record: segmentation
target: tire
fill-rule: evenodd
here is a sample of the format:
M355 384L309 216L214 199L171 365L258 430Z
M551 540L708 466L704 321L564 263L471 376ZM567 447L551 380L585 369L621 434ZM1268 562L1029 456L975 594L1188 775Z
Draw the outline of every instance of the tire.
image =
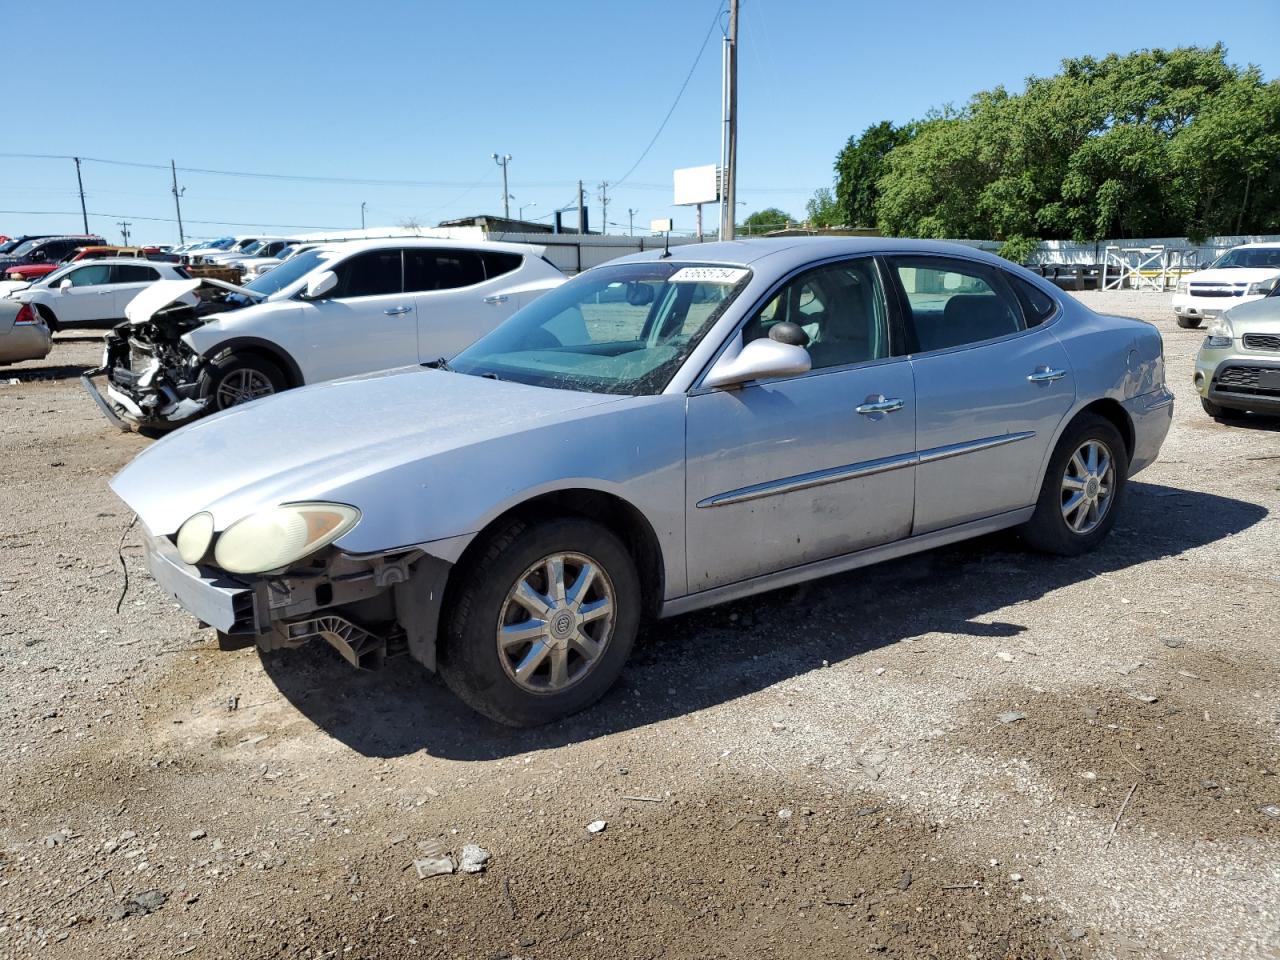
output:
M1097 548L1113 526L1126 491L1129 460L1123 437L1112 423L1096 414L1082 414L1071 423L1061 437L1050 460L1033 516L1020 530L1024 542L1038 551L1065 556L1075 556ZM1088 467L1090 458L1085 451L1090 448L1099 453L1096 472L1079 470L1081 465ZM1069 509L1070 499L1078 493L1084 495L1084 501L1073 510ZM1102 453L1109 457L1109 469L1103 469ZM1091 493L1097 508L1089 507ZM1090 478L1099 481L1092 485Z
M1176 316L1177 325L1181 328L1186 329L1194 329L1200 327L1202 321L1201 318Z
M62 326L53 311L46 306L41 304L37 306L37 311L44 321L51 334L61 330Z
M581 711L599 699L615 682L629 656L641 618L642 592L634 561L621 541L606 528L585 519L567 518L537 523L515 521L490 537L458 572L458 587L452 588L437 652L439 673L449 688L472 709L497 722L516 728L547 724ZM513 596L521 583L545 597L549 580L545 560L562 557L562 578L569 600L553 607L549 616L540 617ZM583 571L582 562L591 562L597 571L574 608L571 595ZM503 623L538 625L511 637L500 650L499 629ZM586 622L579 620L582 608L606 609L597 604L608 598L612 612ZM516 667L528 668L523 680L517 679ZM594 648L593 659L585 653Z
M1237 420L1242 418L1246 415L1245 411L1221 406L1203 397L1200 400L1204 412L1211 417L1217 420Z
M248 401L275 394L288 388L288 381L279 366L266 358L251 354L241 355L232 353L213 362L201 378L200 395L209 399L211 410L221 411Z

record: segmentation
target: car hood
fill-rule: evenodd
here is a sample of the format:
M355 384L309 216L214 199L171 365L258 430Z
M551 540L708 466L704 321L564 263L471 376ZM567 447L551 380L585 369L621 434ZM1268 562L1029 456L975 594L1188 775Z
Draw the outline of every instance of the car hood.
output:
M210 278L191 278L179 280L158 280L145 288L126 305L125 316L131 325L137 325L149 322L156 313L178 302L193 305L199 301L193 296L195 291L203 285L215 287L256 300L265 299L264 295L224 281Z
M1280 334L1280 296L1271 296L1233 307L1225 314L1231 324L1234 337L1238 339L1246 333L1257 333Z
M172 534L191 515L208 509L218 530L257 510L283 503L350 496L346 503L362 498L351 491L370 488L361 482L409 463L419 463L477 444L514 435L581 409L619 401L617 396L548 389L418 367L411 367L304 387L234 408L187 426L155 443L115 476L109 485L156 535ZM417 493L373 484L378 500ZM353 502L364 511L386 503ZM430 497L432 482L420 483Z
M1267 280L1280 274L1280 269L1272 267L1260 268L1242 268L1231 268L1207 269L1190 274L1183 278L1190 282L1252 283Z

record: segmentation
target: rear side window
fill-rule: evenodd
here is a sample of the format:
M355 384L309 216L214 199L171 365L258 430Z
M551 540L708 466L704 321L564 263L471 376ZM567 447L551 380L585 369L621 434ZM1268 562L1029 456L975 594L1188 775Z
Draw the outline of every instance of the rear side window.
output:
M1006 280L1010 283L1022 304L1028 327L1037 326L1051 316L1056 309L1056 303L1050 296L1031 283L1016 275L1006 274Z
M957 259L933 257L894 257L891 263L905 297L908 310L908 330L913 342L913 352L926 352L950 348L997 338L1025 329L1020 308L996 277L997 271L984 265Z
M498 252L486 252L481 254L485 269L486 277L492 279L517 270L522 264L523 258L517 254Z
M406 249L405 253L406 269L406 291L415 292L455 289L481 283L485 278L485 269L479 254L470 251Z
M111 283L125 283L148 282L159 279L159 272L154 268L133 264L117 264L112 266Z
M368 251L351 257L332 268L338 278L338 284L329 296L336 299L395 294L403 291L401 253L398 249Z

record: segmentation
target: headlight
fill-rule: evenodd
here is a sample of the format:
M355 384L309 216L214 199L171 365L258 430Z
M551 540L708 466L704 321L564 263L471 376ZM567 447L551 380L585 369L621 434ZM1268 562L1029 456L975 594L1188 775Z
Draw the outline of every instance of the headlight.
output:
M1222 317L1209 327L1203 346L1208 349L1218 349L1231 347L1234 339L1233 329L1230 321Z
M353 528L359 521L361 514L356 508L347 505L327 503L296 503L281 506L252 515L236 522L220 535L215 546L215 560L219 567L232 573L255 574L283 568L331 543Z
M176 539L177 549L183 561L188 564L197 564L207 553L214 531L214 520L209 512L201 512L191 517L180 527Z
M1246 295L1268 295L1275 287L1279 278L1272 278L1272 279L1256 282L1248 285L1246 291Z
M1177 294L1186 295L1189 291L1189 282L1186 280L1179 280L1176 285L1175 292Z

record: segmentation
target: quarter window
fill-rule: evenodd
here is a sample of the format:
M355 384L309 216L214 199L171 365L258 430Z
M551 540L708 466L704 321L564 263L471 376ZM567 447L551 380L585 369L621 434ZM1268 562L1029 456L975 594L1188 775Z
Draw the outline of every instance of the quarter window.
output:
M521 266L523 259L520 255L502 252L485 252L481 254L485 269L486 279L493 279L516 270Z
M338 278L338 283L331 295L335 299L396 294L402 292L402 275L401 252L396 249L369 251L355 255L332 268Z
M1050 296L1031 283L1016 275L1007 275L1006 278L1014 289L1022 303L1028 326L1035 326L1043 322L1053 314L1056 308L1056 303Z
M773 327L782 322L795 323L803 330L814 370L889 357L887 312L884 292L874 263L869 257L822 266L802 274L787 283L744 328L744 342L768 336Z
M159 279L158 271L153 268L132 264L117 264L112 266L111 283L128 283L149 282Z
M406 278L406 291L419 292L453 289L474 285L485 281L485 272L479 254L469 251L426 249L406 249L405 254Z
M906 298L910 333L914 341L914 352L927 352L975 343L1007 335L1025 329L1020 314L996 277L996 271L981 264L945 258L897 257L891 261Z

